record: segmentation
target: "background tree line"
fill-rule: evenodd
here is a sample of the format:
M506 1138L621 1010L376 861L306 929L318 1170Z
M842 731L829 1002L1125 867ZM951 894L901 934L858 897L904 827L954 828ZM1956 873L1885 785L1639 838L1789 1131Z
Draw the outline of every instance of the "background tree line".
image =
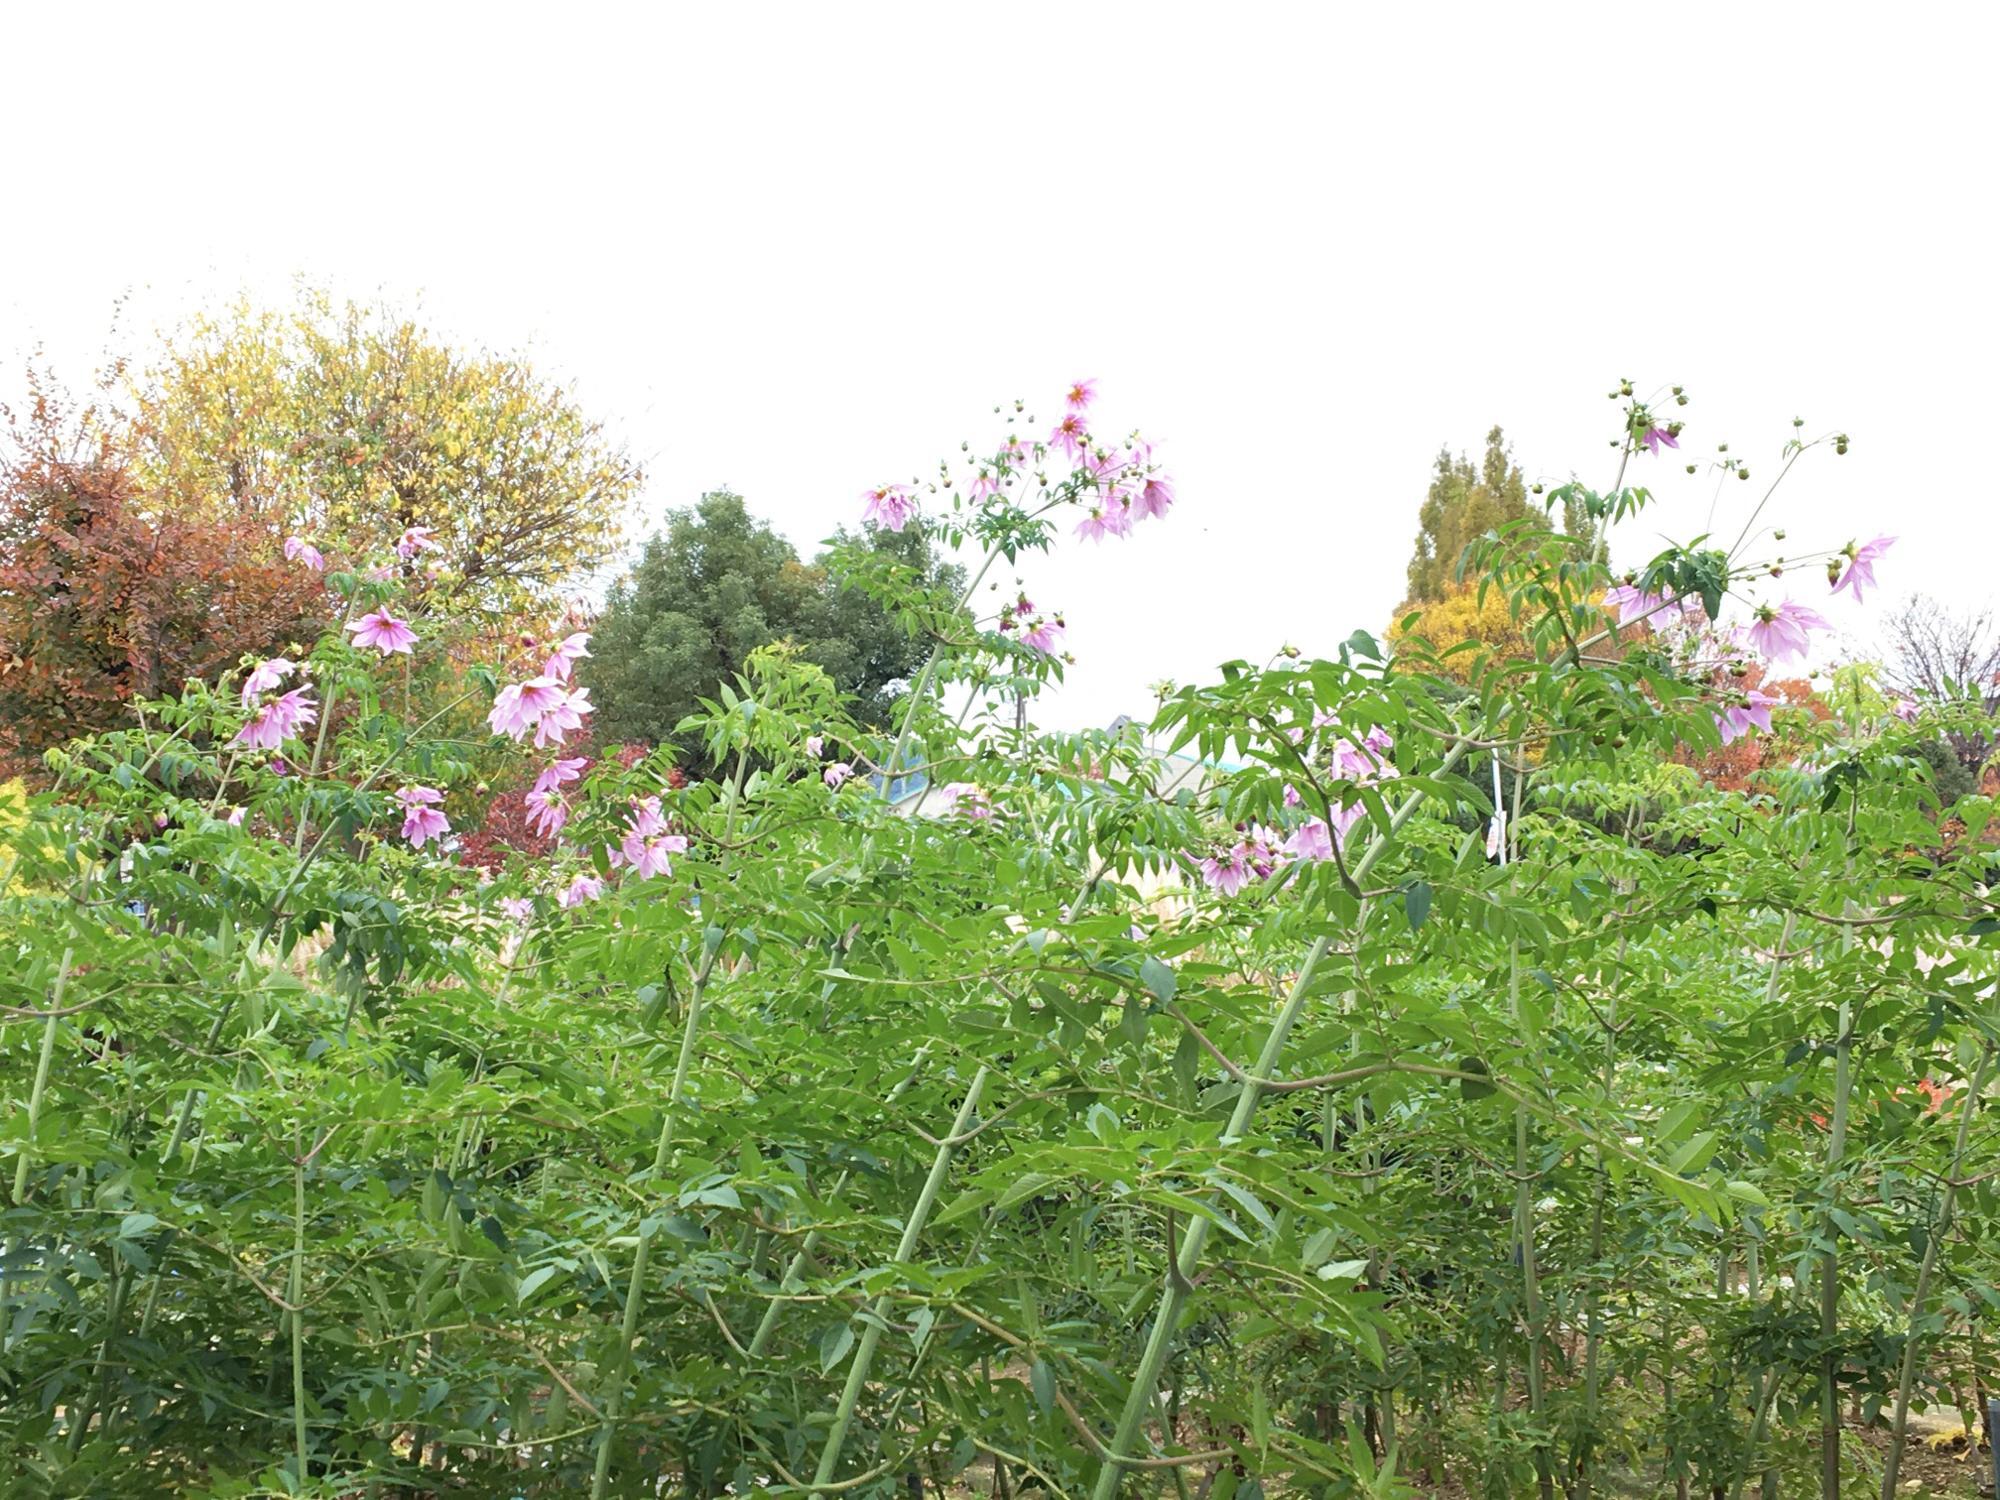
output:
M340 556L384 555L408 526L432 527L440 549L403 563L430 610L480 622L489 636L540 635L571 599L625 559L643 488L641 467L568 386L542 376L524 355L459 346L410 314L305 290L283 309L240 303L196 317L73 396L48 369L29 368L22 399L0 413L0 775L38 776L42 752L74 736L127 723L131 699L159 696L191 676L211 678L244 655L286 655L321 631L317 580L281 552L286 536L301 534ZM698 745L678 742L675 726L762 645L787 639L859 701L863 722L877 722L923 650L862 591L842 587L821 556L808 563L736 496L718 492L675 512L611 586L583 678L600 706L599 732L608 739L677 744L691 773L701 774ZM917 534L839 539L843 545L879 548L932 581L951 581Z

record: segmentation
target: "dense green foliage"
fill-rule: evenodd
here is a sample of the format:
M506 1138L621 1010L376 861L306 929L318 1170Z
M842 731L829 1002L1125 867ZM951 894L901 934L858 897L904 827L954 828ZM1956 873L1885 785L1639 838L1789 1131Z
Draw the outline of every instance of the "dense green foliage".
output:
M409 711L399 665L331 633L313 649L308 680L347 711L285 766L231 748L245 712L233 681L200 686L56 757L61 784L0 842L4 1235L0 1448L29 1494L534 1496L927 1491L1168 1496L1606 1493L1621 1475L1739 1497L1768 1468L1789 1490L1896 1487L1837 1425L1846 1406L1958 1396L1992 1374L2000 1145L1977 1110L2000 1033L1992 796L1961 795L1949 838L1922 751L1969 709L1927 703L1914 726L1869 705L1784 725L1812 754L1741 792L1714 792L1669 756L1712 746L1740 692L1701 634L1620 643L1594 539L1521 526L1472 541L1470 565L1520 617L1522 654L1487 652L1449 681L1418 640L1392 654L1367 635L1170 695L1146 740L1015 731L1013 693L1053 668L1018 633L850 543L853 574L937 641L895 726L912 757L971 790L929 816L901 816L848 768L877 737L812 661L743 639L730 681L684 727L724 776L671 788L665 755L588 772L558 852L480 881L449 857L393 839L392 786L468 779L467 739ZM1100 494L1100 473L988 460L910 534L979 538L991 562L1048 545L1054 515ZM1696 547L1663 551L1641 581L1685 595L1749 587L1763 561ZM651 797L688 848L646 877L605 858ZM1592 523L1645 507L1622 483L1563 497ZM1277 857L1314 820L1347 830L1323 857ZM926 689L942 677L983 687L962 724ZM357 608L406 586L332 574ZM1629 456L1649 419L1636 403L1620 436Z
M779 641L790 642L800 659L822 668L851 702L855 720L870 727L887 723L892 699L925 659L930 643L912 638L875 597L829 572L827 557L803 565L789 542L750 514L740 496L715 491L693 508L671 512L664 530L648 542L634 568L614 585L595 629L594 655L582 671L599 704L599 732L612 738L674 747L684 765L709 773L696 736L678 732L682 722L744 670L754 650ZM835 540L837 546L871 546L883 562L902 566L907 586L956 594L964 581L958 570L935 560L929 540L915 530Z

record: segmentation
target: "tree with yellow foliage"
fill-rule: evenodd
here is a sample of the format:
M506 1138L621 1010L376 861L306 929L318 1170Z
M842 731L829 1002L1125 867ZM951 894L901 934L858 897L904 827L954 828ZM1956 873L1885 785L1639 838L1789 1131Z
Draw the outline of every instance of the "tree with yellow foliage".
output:
M1389 627L1389 639L1395 643L1413 637L1427 643L1431 649L1441 654L1468 641L1486 649L1441 656L1434 666L1457 681L1468 682L1477 662L1492 653L1504 657L1531 657L1532 650L1503 590L1488 590L1483 600L1473 584L1446 585L1440 600L1406 608Z
M543 379L519 356L455 348L414 319L379 305L342 304L308 289L285 311L243 303L197 319L170 337L155 363L133 378L128 393L138 416L140 481L158 502L186 515L213 512L260 519L274 530L334 538L347 553L384 549L408 526L430 526L444 545L436 585L455 607L499 613L547 600L610 560L641 477L637 465L578 404L571 390Z

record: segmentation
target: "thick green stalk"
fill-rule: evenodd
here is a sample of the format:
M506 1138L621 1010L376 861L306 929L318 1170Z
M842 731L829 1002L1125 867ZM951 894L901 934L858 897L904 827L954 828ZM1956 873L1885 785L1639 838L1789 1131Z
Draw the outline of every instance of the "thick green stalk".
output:
M852 1354L843 1391L817 1465L810 1494L830 1485L889 1312L890 1298L884 1293L873 1301L861 1335ZM898 1263L909 1263L948 1174L950 1162L974 1114L989 1072L983 1065L975 1072L948 1135L939 1141L929 1173L905 1223L895 1258Z
M1205 1246L1210 1220L1197 1214L1188 1220L1154 1314L1152 1328L1129 1387L1107 1456L1102 1463L1092 1490L1093 1500L1114 1500L1126 1460L1139 1456L1133 1451L1142 1425L1154 1402L1154 1394ZM1297 977L1264 1042L1252 1076L1244 1081L1221 1140L1226 1145L1242 1139L1261 1099L1263 1080L1273 1076L1291 1031L1303 1009L1312 976L1330 946L1330 937L1322 934L1307 951ZM1422 792L1413 792L1390 817L1389 827L1378 835L1355 865L1350 878L1357 884L1365 880L1399 831L1423 801ZM1434 774L1441 777L1455 766L1470 746L1462 739L1448 751Z
M898 774L909 739L917 710L926 697L945 650L945 641L939 640L934 646L911 690L897 738L889 758L882 768L885 792L889 782ZM1000 554L997 546L988 551L977 572L960 595L957 608L963 609Z
M618 1421L622 1415L626 1369L637 1332L654 1233L642 1215L622 1311L619 1341L606 1374L607 1387L591 1487L591 1500L602 1500L608 1481ZM705 993L721 950L721 929L711 926L704 933L704 955L692 986L675 1070L648 1181L656 1182L665 1171L671 1156L675 1120L684 1100L704 1008ZM728 795L724 843L733 843L736 814L748 768L748 747L740 749Z
M1995 1055L1991 1042L1985 1048L1962 1105L1953 1151L1947 1171L1936 1223L1931 1226L1911 1302L1906 1339L1899 1375L1891 1441L1885 1461L1882 1492L1885 1500L1896 1500L1901 1459L1906 1443L1908 1414L1916 1364L1921 1344L1921 1325L1940 1247L1951 1232L1958 1176L1967 1146L1971 1124Z
M1542 1315L1534 1233L1534 1197L1537 1180L1529 1173L1530 1145L1530 1118L1525 1103L1517 1105L1515 1123L1515 1233L1522 1277L1526 1342L1526 1374L1530 1416L1540 1431L1545 1409L1542 1362ZM1547 1443L1538 1441L1534 1451L1538 1489L1543 1500L1553 1500L1553 1477L1551 1457ZM1509 986L1511 1014L1517 1033L1521 1030L1519 941L1510 944Z
M1759 1374L1759 1394L1753 1404L1756 1413L1750 1437L1750 1458L1754 1458L1763 1445L1778 1381L1776 1366L1766 1366ZM1796 932L1797 913L1787 911L1767 981L1763 1007L1768 1014L1777 1003L1783 966ZM1754 1236L1749 1243L1749 1297L1753 1303L1758 1295L1758 1248ZM1761 1488L1767 1496L1775 1496L1777 1475L1774 1468L1766 1468ZM1748 1465L1736 1477L1732 1491L1732 1500L1741 1500L1748 1472ZM1779 1295L1774 1281L1773 1298Z
M302 1154L295 1162L294 1185L294 1241L287 1296L289 1303L293 1421L298 1482L303 1485L308 1477L308 1451L303 1340L303 1267L305 1252L306 1224L305 1159Z
M66 947L60 960L58 974L52 992L50 1011L46 1018L27 1110L26 1133L17 1161L11 1201L18 1206L24 1199L33 1156L38 1123L46 1091L65 992L73 958L73 948Z
M1575 1478L1571 1490L1578 1500L1590 1500L1594 1485L1592 1467L1602 1405L1601 1349L1604 1329L1598 1279L1604 1253L1609 1181L1606 1147L1600 1139L1595 1149L1595 1174L1590 1235L1591 1280L1585 1295L1585 1417L1582 1431L1573 1450L1572 1463ZM1601 1076L1601 1098L1608 1104L1615 1088L1617 1049L1617 993L1615 988L1606 1001L1605 1044ZM1620 967L1627 944L1621 935L1619 950Z
M68 1415L67 1452L73 1456L80 1452L95 1412L105 1411L110 1374L111 1349L121 1321L130 1283L130 1273L122 1264L114 1274L108 1303L105 1330L92 1373L92 1394L77 1403Z
M769 1303L745 1352L746 1360L755 1361L767 1350L788 1297L797 1292L804 1282L804 1271L820 1240L820 1232L813 1228L804 1237L780 1281L780 1294ZM886 1104L893 1105L912 1086L920 1073L929 1044L918 1053L911 1072L888 1094ZM847 1169L836 1179L828 1195L828 1203L837 1202L851 1179L852 1171Z
M1821 1500L1840 1500L1840 1458L1841 1438L1837 1383L1839 1359L1832 1346L1837 1337L1840 1276L1836 1236L1839 1230L1828 1215L1821 1230L1830 1247L1822 1256L1820 1283L1820 1333L1824 1344L1819 1383L1821 1426ZM1844 1156L1852 1083L1852 1003L1843 1001L1839 1008L1835 1092L1826 1159L1830 1195L1834 1176L1839 1170Z

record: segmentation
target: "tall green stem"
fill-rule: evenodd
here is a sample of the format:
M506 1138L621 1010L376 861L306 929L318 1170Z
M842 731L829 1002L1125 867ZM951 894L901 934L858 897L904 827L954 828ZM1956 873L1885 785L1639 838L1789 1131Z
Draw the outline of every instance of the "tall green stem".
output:
M305 1253L306 1225L305 1158L302 1153L295 1161L294 1184L294 1244L288 1283L293 1421L298 1482L303 1486L308 1476L308 1451L303 1340L303 1268Z
M1151 1329L1127 1393L1108 1453L1100 1468L1092 1492L1094 1500L1114 1500L1126 1461L1138 1456L1134 1451L1142 1424L1152 1408L1159 1380L1208 1237L1209 1219L1193 1214L1186 1224L1154 1314ZM1329 935L1317 938L1301 962L1299 973L1264 1042L1252 1076L1243 1082L1221 1143L1232 1144L1244 1137L1261 1099L1264 1079L1271 1077L1282 1056L1288 1036L1302 1011L1314 972L1331 945ZM1392 815L1389 823L1357 862L1350 876L1357 885L1368 877L1398 832L1422 803L1422 792L1414 792ZM1448 774L1470 745L1461 739L1447 752L1434 775Z
M1542 1315L1534 1229L1534 1197L1537 1180L1530 1172L1530 1117L1524 1102L1517 1105L1515 1120L1515 1234L1522 1278L1526 1343L1526 1374L1530 1415L1540 1435L1545 1409L1542 1362ZM1549 1444L1538 1435L1534 1453L1538 1488L1543 1500L1553 1500L1553 1477ZM1522 1029L1519 943L1510 944L1509 977L1510 1010L1517 1033Z
M622 1311L619 1340L605 1377L607 1384L591 1488L591 1500L602 1500L608 1483L617 1426L623 1411L626 1371L639 1323L654 1231L642 1215ZM703 1013L706 991L721 949L722 928L710 924L704 931L704 952L691 991L675 1070L648 1181L656 1182L666 1170L671 1154L675 1121L683 1103ZM739 749L725 816L725 846L733 844L736 815L748 768L748 746Z
M1823 1344L1819 1382L1821 1429L1821 1476L1822 1500L1840 1500L1840 1417L1838 1402L1839 1357L1833 1346L1838 1334L1840 1277L1836 1235L1840 1232L1828 1213L1821 1231L1829 1247L1823 1254L1820 1269L1820 1333ZM1838 1009L1835 1094L1826 1159L1830 1200L1836 1191L1833 1182L1844 1156L1852 1082L1852 1003L1843 1001Z
M1764 1444L1770 1411L1777 1387L1779 1373L1775 1365L1767 1365L1760 1371L1757 1396L1753 1404L1755 1413L1750 1437L1749 1456L1753 1460ZM1777 1004L1784 963L1795 935L1797 924L1797 912L1788 911L1785 916L1776 952L1768 975L1764 999L1764 1012L1769 1015ZM1749 1248L1749 1296L1754 1301L1758 1294L1758 1252L1756 1240L1752 1237ZM1734 1480L1731 1500L1741 1500L1749 1469L1748 1462ZM1762 1488L1766 1494L1775 1495L1776 1474L1774 1469L1766 1468ZM1773 1300L1779 1295L1774 1277Z
M1821 1233L1828 1247L1822 1258L1820 1281L1820 1334L1823 1349L1819 1382L1821 1429L1821 1500L1840 1500L1841 1439L1838 1387L1839 1358L1835 1348L1839 1327L1840 1270L1837 1246L1839 1230L1831 1215L1838 1195L1837 1180L1844 1157L1853 1079L1853 1003L1843 1000L1838 1009L1835 1090L1826 1159L1829 1212L1823 1219ZM1842 925L1839 942L1843 954L1853 949L1853 927ZM1852 839L1854 822L1851 804L1847 832ZM1852 916L1854 906L1850 901L1845 914Z
M1971 1124L1994 1058L1994 1045L1987 1043L1965 1096L1936 1221L1930 1228L1910 1306L1907 1335L1900 1369L1891 1441L1885 1461L1882 1493L1885 1500L1896 1500L1901 1459L1906 1443L1908 1414L1915 1369L1922 1342L1922 1322L1940 1247L1951 1232L1958 1176L1967 1146Z
M58 974L52 992L50 1012L46 1017L27 1110L26 1136L17 1159L12 1192L12 1202L17 1205L24 1200L33 1157L39 1119L46 1092L64 997L73 959L73 948L66 946L59 964Z
M830 1485L887 1318L890 1299L885 1293L873 1301L864 1320L865 1326L853 1352L839 1404L819 1458L810 1494ZM939 1141L929 1173L905 1223L896 1254L897 1264L909 1263L947 1177L951 1160L974 1114L989 1073L983 1064L974 1074L948 1135Z
M911 690L897 738L890 756L882 769L885 789L899 770L911 733L916 712L926 697L945 650L945 643L940 639L934 646ZM963 609L1000 554L996 546L988 551L977 572L960 595L957 608Z

